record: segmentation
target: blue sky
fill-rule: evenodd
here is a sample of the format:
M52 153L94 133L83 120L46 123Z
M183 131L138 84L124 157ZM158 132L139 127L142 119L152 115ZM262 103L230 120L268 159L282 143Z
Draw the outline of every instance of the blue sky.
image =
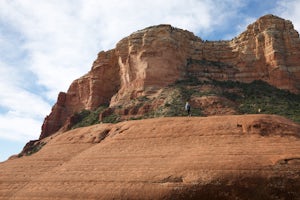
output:
M167 0L163 1L159 0L124 0L120 1L114 0L38 0L0 0L0 129L0 161L7 159L10 155L19 153L27 141L39 138L41 126L45 116L49 114L59 92L67 90L72 81L88 72L99 51L112 49L119 40L133 32L149 26L160 24L170 24L176 27L188 30L205 40L211 40L230 39L244 31L248 25L263 15L270 13L292 21L296 29L300 31L300 0L276 0L272 1L250 0Z

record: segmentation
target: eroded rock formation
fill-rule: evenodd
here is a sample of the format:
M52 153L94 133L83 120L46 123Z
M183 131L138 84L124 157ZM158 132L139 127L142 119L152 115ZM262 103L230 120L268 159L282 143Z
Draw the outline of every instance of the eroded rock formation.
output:
M92 67L91 71L82 77L74 81L73 82L66 93L62 92L58 95L58 98L56 103L53 107L50 115L45 118L42 128L42 132L40 138L44 138L48 136L62 128L67 119L73 115L74 113L79 112L84 109L91 110L96 108L102 104L109 104L111 98L118 90L120 84L119 73L119 68L116 55L114 50L106 52L100 52L97 58Z
M72 83L67 93L60 93L57 102L54 106L50 115L46 117L42 129L41 138L47 137L61 128L69 117L83 109L94 109L104 103L109 103L111 107L121 105L133 99L143 96L175 82L192 76L202 80L234 80L244 82L250 82L254 80L263 80L276 87L289 90L295 93L300 93L300 43L299 34L295 31L291 22L272 15L267 15L262 17L248 27L246 31L230 41L204 41L190 32L175 28L169 25L162 25L150 27L136 32L121 40L112 51L100 53L90 72ZM154 108L150 104L147 108Z
M99 199L103 200L120 199L173 199L274 199L300 199L300 126L282 117L271 115L228 115L226 116L162 118L134 121L128 121L115 124L100 124L56 134L41 141L44 146L36 153L32 155L10 160L0 164L0 199L50 199Z

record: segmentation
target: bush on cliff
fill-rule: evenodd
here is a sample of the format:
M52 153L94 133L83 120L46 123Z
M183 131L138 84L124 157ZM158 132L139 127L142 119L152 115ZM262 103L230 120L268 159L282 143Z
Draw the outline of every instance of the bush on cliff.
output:
M300 123L300 95L294 94L287 91L276 88L263 81L254 81L250 83L245 83L234 81L218 81L214 80L200 81L196 78L190 77L186 79L178 81L166 88L164 88L162 93L156 98L164 102L164 103L155 109L150 110L142 115L132 116L128 119L140 119L160 117L164 116L168 117L179 116L187 116L184 107L185 102L193 97L198 97L213 96L226 98L232 102L234 106L231 108L240 114L255 114L260 113L281 115ZM107 105L102 105L94 111L84 110L77 114L79 120L72 128L72 129L91 125L99 123L99 114L109 106ZM117 123L123 118L116 113L118 112L114 112L102 119L102 123ZM135 106L142 107L145 103L150 104L155 99L144 96L135 100L139 102ZM192 107L192 116L203 116L203 108L201 107ZM211 88L207 90L198 89L202 87ZM124 109L122 106L118 109Z
M75 114L77 121L71 128L72 129L78 128L80 127L84 127L96 124L100 123L99 122L99 115L102 111L108 107L107 105L101 105L95 110L94 111L86 110L85 109L80 112Z
M222 88L222 95L227 98L235 102L239 105L238 110L241 114L253 114L257 113L274 114L284 116L291 119L296 122L300 123L300 95L294 94L286 90L282 90L270 85L263 81L258 80L250 83L244 83L232 81L213 81L213 84ZM236 89L234 90L228 90L230 89Z

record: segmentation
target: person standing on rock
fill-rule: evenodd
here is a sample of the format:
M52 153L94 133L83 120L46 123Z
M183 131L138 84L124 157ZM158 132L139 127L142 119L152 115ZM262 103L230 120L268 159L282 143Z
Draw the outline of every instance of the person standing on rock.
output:
M185 109L187 112L188 116L191 116L190 109L191 111L191 107L188 101L187 101L185 105Z

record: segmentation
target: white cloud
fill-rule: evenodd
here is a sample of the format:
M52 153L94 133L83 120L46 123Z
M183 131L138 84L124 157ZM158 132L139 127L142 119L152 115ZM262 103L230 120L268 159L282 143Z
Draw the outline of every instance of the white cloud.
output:
M0 62L0 103L1 107L0 111L0 138L3 138L12 140L27 141L30 139L38 138L40 132L41 122L46 115L50 112L50 105L41 97L36 94L32 93L22 86L26 85L23 78L18 70L4 64Z
M8 113L3 115L1 113L0 118L1 123L0 126L0 138L5 139L26 142L30 140L37 139L41 130L41 126L40 121L33 118L26 117L22 116L22 117L17 114L13 113Z
M37 83L47 88L46 94L49 99L54 100L60 90L66 91L71 82L85 73L89 70L93 61L96 57L98 51L111 49L122 38L139 29L156 24L166 23L195 32L208 33L212 30L214 25L221 24L229 17L227 6L233 8L239 5L237 0L234 5L228 1L210 1L206 0L202 1L193 0L183 1L167 0L162 3L160 0L146 0L142 2L135 0L127 0L122 1L116 0L104 0L100 1L94 0L60 1L61 0L43 1L4 1L0 2L1 10L0 17L6 21L26 38L24 42L23 47L28 53L30 63L28 67L37 77ZM229 9L233 11L237 9Z
M43 117L44 113L50 111L48 103L44 101L42 97L30 92L23 87L26 83L25 84L26 80L19 71L4 64L0 62L0 82L2 83L0 86L0 105L7 108L12 111L20 113L20 115L25 115L29 114L30 116L39 117Z

